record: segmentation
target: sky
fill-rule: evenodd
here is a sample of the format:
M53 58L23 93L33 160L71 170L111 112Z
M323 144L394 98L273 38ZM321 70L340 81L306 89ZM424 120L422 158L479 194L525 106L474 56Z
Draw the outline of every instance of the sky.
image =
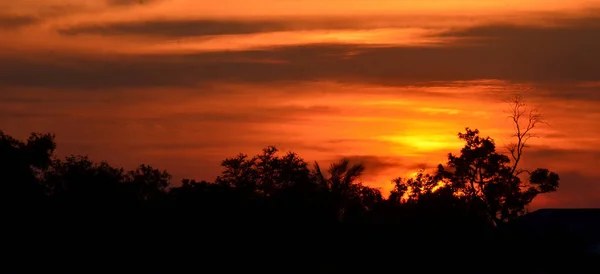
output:
M307 160L326 164L344 157L366 164L365 183L389 192L392 178L411 176L414 172L444 163L449 152L457 153L463 146L456 134L467 127L479 129L483 135L494 137L500 150L511 141L512 124L506 118L506 98L521 93L526 103L541 109L548 124L535 129L538 138L532 139L522 162L525 168L547 167L561 175L560 191L539 197L531 207L600 207L600 125L600 1L566 0L422 0L418 1L366 0L223 0L219 1L191 0L0 0L0 130L15 137L26 138L30 132L51 132L57 134L58 155L85 154L96 160L130 168L142 163L170 171L176 181L185 178L211 180L220 173L220 161L241 153L253 155L272 144L284 152L292 150Z

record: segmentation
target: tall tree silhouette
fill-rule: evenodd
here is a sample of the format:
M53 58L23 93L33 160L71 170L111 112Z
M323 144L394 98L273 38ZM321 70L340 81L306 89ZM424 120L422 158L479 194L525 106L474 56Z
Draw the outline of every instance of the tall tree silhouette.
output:
M498 153L494 142L491 138L479 136L479 131L467 128L465 133L460 133L459 137L467 142L459 155L449 154L447 163L448 169L442 171L445 178L458 195L463 196L472 205L486 211L491 219L497 224L518 217L525 213L526 206L539 194L555 191L559 184L559 175L546 169L539 168L529 173L528 182L521 179L515 172L514 165L508 156Z
M449 169L440 171L458 195L464 196L472 206L478 207L487 212L490 219L497 224L519 217L526 212L526 207L539 194L556 191L559 185L559 175L544 168L540 168L530 171L519 167L524 151L530 138L535 137L533 130L536 126L545 122L537 108L529 109L520 96L516 96L510 99L510 106L509 117L513 123L516 141L507 147L510 156L505 155L497 152L494 140L489 137L481 137L478 130L472 130L467 128L465 133L459 133L459 137L466 143L459 155L449 154L447 165ZM520 175L525 173L529 175L527 179Z

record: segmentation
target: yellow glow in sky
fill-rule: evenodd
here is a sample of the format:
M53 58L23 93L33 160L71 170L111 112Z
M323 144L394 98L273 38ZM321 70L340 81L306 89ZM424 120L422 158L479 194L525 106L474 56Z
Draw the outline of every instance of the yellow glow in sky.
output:
M402 133L398 135L386 136L382 136L375 138L378 140L389 141L400 144L406 147L413 148L418 152L422 152L441 151L450 147L459 147L463 144L457 140L454 136L442 135L436 135L429 132L422 132L417 134L406 133ZM411 152L405 151L409 154Z

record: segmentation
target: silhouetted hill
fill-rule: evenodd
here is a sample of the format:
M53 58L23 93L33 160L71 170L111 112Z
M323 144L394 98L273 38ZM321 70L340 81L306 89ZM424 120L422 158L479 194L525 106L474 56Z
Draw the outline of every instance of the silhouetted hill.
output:
M554 209L541 209L528 214L518 219L500 226L498 232L504 242L505 249L512 250L515 256L530 256L534 254L546 260L546 264L537 264L529 262L527 266L530 270L539 273L585 273L597 273L600 261L600 255L592 251L600 244L600 209Z

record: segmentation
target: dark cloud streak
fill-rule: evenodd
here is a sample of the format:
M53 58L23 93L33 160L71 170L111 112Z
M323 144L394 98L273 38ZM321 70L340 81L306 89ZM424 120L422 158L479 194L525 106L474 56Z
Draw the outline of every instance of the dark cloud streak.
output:
M79 35L83 34L106 35L135 35L173 38L224 35L251 34L268 32L289 31L326 30L343 30L372 29L376 27L383 27L398 26L398 24L389 23L382 25L371 25L353 20L327 19L293 19L229 20L207 19L190 19L168 20L154 20L89 24L75 25L58 31L64 35Z
M226 21L204 20L185 20L181 21L143 21L116 23L103 25L87 25L77 26L60 30L60 34L67 35L92 34L103 35L137 35L167 37L185 37L215 35L238 34L246 34L277 31L284 30L288 27L282 22L274 21Z
M106 0L106 3L110 6L124 6L139 5L155 3L164 0Z
M32 16L22 15L4 15L0 14L0 30L3 29L17 29L23 27L29 26L37 23L40 22L40 19L36 17Z

